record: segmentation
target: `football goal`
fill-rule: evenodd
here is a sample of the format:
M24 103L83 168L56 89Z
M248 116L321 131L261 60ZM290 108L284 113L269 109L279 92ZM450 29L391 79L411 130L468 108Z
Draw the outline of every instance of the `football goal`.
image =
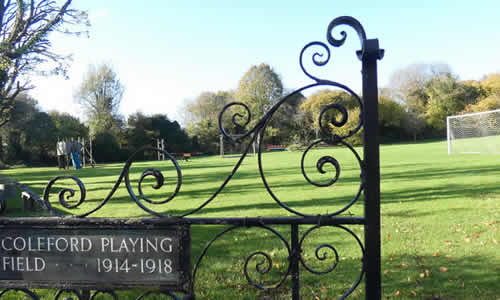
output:
M448 154L500 154L500 109L490 111L466 114L447 117L447 130Z

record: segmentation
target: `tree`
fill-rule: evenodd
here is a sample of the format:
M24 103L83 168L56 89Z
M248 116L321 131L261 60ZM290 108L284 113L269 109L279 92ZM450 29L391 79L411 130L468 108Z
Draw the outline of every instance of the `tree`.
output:
M191 152L191 144L188 136L180 126L177 121L170 121L165 114L157 114L149 116L139 112L129 116L128 120L127 143L130 152L133 152L139 148L146 145L152 145L156 147L156 138L165 139L166 143L166 150L171 153L176 152ZM156 154L157 153L138 153L137 159L154 159Z
M38 111L37 106L37 101L24 93L22 93L17 95L10 113L12 120L11 122L5 124L1 128L2 143L0 145L3 149L3 141L5 141L7 145L6 149L1 151L4 155L5 162L12 163L19 161L22 161L30 157L23 147L23 132L27 131L27 126L29 122Z
M479 112L500 109L500 74L494 73L487 76L480 81L473 81L461 82L468 91L468 96L471 98L475 97L476 101L466 106L466 107L462 113Z
M252 119L249 125L251 127L255 125L269 109L272 106L283 96L283 86L279 75L267 64L259 64L261 65L251 67L243 76L240 80L238 88L235 95L236 100L245 104L249 107L252 114Z
M498 94L500 94L500 73L494 73L487 76L483 79L480 82L482 88L486 91L487 95Z
M7 123L11 118L10 113L14 106L14 102L17 96L33 87L27 77L32 73L45 75L52 74L65 74L70 57L56 53L52 51L50 39L51 33L56 32L67 34L81 34L89 24L86 12L70 9L71 0L67 0L60 4L56 1L50 0L0 0L0 127Z
M310 112L314 121L312 125L317 131L319 128L319 124L318 120L322 109L326 106L330 104L338 104L349 110L350 110L360 106L353 96L344 91L340 90L334 90L324 89L313 94L306 99L300 106L301 110Z
M45 112L38 111L34 115L32 119L28 122L26 130L22 134L24 137L24 141L23 145L26 151L30 153L30 162L41 162L48 163L54 156L55 146L57 141L56 128L50 116Z
M416 112L409 111L403 120L402 125L404 130L413 137L413 140L416 141L417 140L417 136L423 132L426 126L424 115Z
M11 112L12 117L11 121L1 128L2 137L7 143L7 152L5 157L7 162L12 163L20 162L29 164L34 163L46 163L52 161L54 156L55 146L57 140L56 131L57 131L53 121L47 113L40 111L37 105L37 101L25 94L19 94L14 103L14 106Z
M49 115L55 125L56 131L55 135L60 139L68 139L78 137L88 137L88 128L77 118L67 113L63 113L56 111L50 111Z
M153 145L154 133L152 129L152 125L151 118L141 112L137 112L129 116L127 120L127 145L131 153L143 146L148 145ZM141 160L145 158L145 153L138 153L137 159Z
M390 136L392 131L392 135L394 138L394 133L398 132L400 133L402 127L406 114L402 105L398 103L389 97L385 96L379 96L378 102L379 102L378 112L379 126L379 134L382 136ZM398 139L401 135L399 134Z
M426 84L433 78L438 77L444 74L451 74L451 68L445 64L412 64L392 73L390 77L390 86L393 90L394 99L403 103L404 103L407 110L415 115L420 115L425 113L428 97L427 93L425 92Z
M154 133L155 138L166 138L166 147L167 151L172 152L187 152L191 151L191 145L190 140L186 132L181 128L180 124L176 121L170 121L166 114L154 114L151 118L152 129Z
M292 137L292 142L299 145L304 146L308 146L315 137L315 132L313 128L313 119L312 114L308 111L302 110L298 110L293 120L294 128L290 134Z
M218 122L218 117L224 106L233 100L234 96L232 92L224 91L220 91L216 93L210 92L204 92L199 95L193 102L187 103L185 110L186 110L186 122L198 122L202 120L206 119L210 120L214 122Z
M446 116L454 115L463 110L467 104L474 103L477 99L467 99L467 91L463 85L459 84L455 77L450 74L445 74L438 77L432 78L428 83L425 90L428 96L428 101L426 107L425 117L428 124L439 131L444 134L444 130L446 127Z
M103 63L98 66L90 66L82 82L75 95L76 101L84 107L88 116L90 134L92 136L105 131L109 131L117 137L119 136L123 122L122 118L118 112L124 89L124 88L113 69L107 64Z
M460 113L467 113L480 112L493 110L500 109L500 93L498 94L493 94L481 100L474 104L470 104L466 106L466 108Z
M186 118L187 132L192 138L196 137L197 144L201 146L201 149L195 149L200 151L216 153L218 148L219 138L221 133L219 129L219 116L225 105L233 101L233 92L220 91L216 93L210 92L204 92L197 97L194 101L186 105ZM225 119L225 127L228 128L228 120ZM230 114L229 111L226 116Z

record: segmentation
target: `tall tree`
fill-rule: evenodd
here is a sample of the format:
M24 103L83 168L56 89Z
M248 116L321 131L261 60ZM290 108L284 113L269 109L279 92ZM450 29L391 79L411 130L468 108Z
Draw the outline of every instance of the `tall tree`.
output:
M219 115L225 105L232 101L233 97L233 93L225 91L220 91L216 93L210 92L204 92L199 95L193 102L187 103L186 108L186 114L187 122L198 122L202 120L207 119L215 123L213 125L217 125Z
M491 74L490 74L480 81L481 86L483 87L488 95L496 94L500 94L500 73L493 73Z
M474 103L477 99L467 99L467 91L463 85L459 84L455 77L450 74L445 74L438 77L435 77L429 81L425 89L429 99L427 103L425 116L428 124L443 133L446 126L446 116L454 115L463 110L467 104Z
M397 137L393 135L401 130L406 114L401 104L395 101L392 98L385 96L380 95L378 100L379 104L378 110L379 128L379 134L382 136L390 136L392 131L392 137ZM401 136L399 134L398 138Z
M62 3L58 1L50 0L0 0L0 127L7 123L11 118L10 113L14 106L14 101L19 94L33 88L27 77L32 73L45 75L52 74L65 74L70 57L53 52L50 40L51 33L56 32L67 34L82 34L89 24L87 14L81 11L70 8L72 0L67 0Z
M351 95L344 91L338 90L333 90L325 89L317 92L308 97L300 106L301 110L310 112L314 121L312 125L315 129L319 129L319 125L318 121L321 110L326 106L330 104L339 104L345 107L346 109L351 110L359 106L356 100Z
M53 122L56 128L56 136L60 139L67 139L79 137L87 137L88 133L88 128L77 118L67 113L63 113L56 111L50 111L49 115Z
M21 162L28 163L49 162L54 151L57 137L54 123L48 114L39 110L36 100L23 93L18 95L14 103L14 107L12 110L12 117L11 121L1 128L0 132L3 140L7 142L7 146L5 158L7 162L12 163Z
M189 136L196 137L197 144L201 145L201 149L194 149L199 151L216 153L218 149L219 137L221 133L219 129L218 118L224 106L233 101L233 93L231 92L221 91L216 93L210 92L205 92L201 94L192 102L186 105L186 125ZM227 124L227 120L225 120L225 124Z
M393 95L396 100L405 104L407 111L412 113L415 115L423 115L425 112L428 99L428 96L425 90L427 83L433 78L438 77L444 74L451 74L451 69L448 65L439 63L437 64L412 64L402 68L391 74L390 81L390 85L393 90Z
M235 95L236 100L245 104L250 108L252 115L252 119L250 126L255 125L258 120L264 115L266 111L280 99L283 95L283 85L279 75L267 64L259 64L261 65L251 67L243 76L240 80L238 88Z
M124 88L117 76L117 75L110 65L103 63L98 66L90 66L82 82L75 95L76 101L83 106L86 111L88 117L90 134L94 136L99 133L106 131L111 131L117 138L120 132L123 122L122 118L119 114L119 108L124 90Z

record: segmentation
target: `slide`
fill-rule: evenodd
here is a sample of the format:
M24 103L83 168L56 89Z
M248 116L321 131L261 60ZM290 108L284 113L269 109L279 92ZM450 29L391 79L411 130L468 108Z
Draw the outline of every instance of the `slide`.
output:
M76 168L74 169L78 169L82 168L81 163L78 152L71 152L71 157L73 165Z

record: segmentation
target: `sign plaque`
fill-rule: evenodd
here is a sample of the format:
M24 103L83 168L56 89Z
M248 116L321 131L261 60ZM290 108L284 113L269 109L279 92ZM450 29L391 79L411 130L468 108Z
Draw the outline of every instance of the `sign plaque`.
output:
M188 225L153 225L112 223L108 224L92 224L88 222L77 226L0 226L0 278L0 285L36 288L54 287L67 288L132 288L137 287L165 289L182 291L187 289L190 276L190 233Z

